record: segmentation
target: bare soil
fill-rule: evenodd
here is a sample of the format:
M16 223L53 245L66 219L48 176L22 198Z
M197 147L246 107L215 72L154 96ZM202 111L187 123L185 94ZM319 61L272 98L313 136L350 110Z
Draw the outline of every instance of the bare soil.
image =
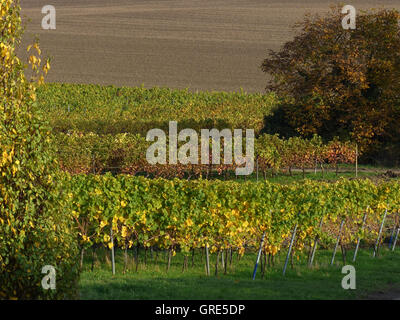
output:
M305 12L327 12L330 5L340 1L301 0L144 0L52 0L50 3L55 6L57 15L57 30L42 30L41 21L44 16L41 12L43 6L49 4L48 0L22 0L23 15L26 15L27 29L25 35L25 45L38 34L44 53L52 57L52 68L47 80L53 82L91 83L136 86L143 84L146 88L156 86L178 88L188 88L192 90L213 90L236 91L242 88L248 92L263 92L268 78L260 69L261 62L267 55L267 49L277 49L285 42L293 38L291 25L302 18ZM358 9L377 7L394 7L400 9L400 2L396 0L352 0L351 4Z
M400 289L398 286L392 285L385 290L378 291L373 293L369 295L364 299L368 300L400 300Z

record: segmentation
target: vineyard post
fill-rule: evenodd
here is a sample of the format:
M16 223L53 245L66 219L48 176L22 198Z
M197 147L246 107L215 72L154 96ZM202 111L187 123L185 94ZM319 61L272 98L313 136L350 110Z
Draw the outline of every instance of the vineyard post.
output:
M81 249L80 254L81 252L80 261L80 268L82 271L83 265L84 255L85 251L84 246L82 246Z
M124 257L124 269L123 273L125 274L127 270L128 260L128 241L126 238L125 240Z
M319 237L317 234L314 241L314 245L313 245L311 257L309 263L309 267L311 267L313 263L315 255L316 250ZM323 228L322 227L323 222L323 218L321 218L319 226L319 229Z
M398 220L396 215L394 218L394 225L390 239L389 245L389 249L391 249L395 244L394 240L395 241L397 241L398 233ZM396 234L396 230L397 228L397 232Z
M392 250L393 252L395 249L398 238L400 230L400 227L398 227L396 235L393 243Z
M221 252L218 248L217 254L215 268L215 276L218 276L218 267L220 256L220 252Z
M209 256L208 244L207 242L205 247L206 255L206 271L208 277L210 274Z
M382 221L379 231L378 236L376 241L374 250L373 257L376 257L378 253L379 248L379 244L383 228L387 213L388 209L386 207L385 212Z
M356 156L355 171L355 176L358 177L358 145L356 142Z
M341 222L341 223L338 236L337 239L334 250L331 261L331 265L333 265L335 257L337 251L337 247L338 247L341 237L342 230L344 225L345 219L343 218Z
M92 261L91 268L91 272L93 272L95 262L96 252L95 253L96 248L94 244L92 247Z
M221 258L221 265L224 270L225 268L224 253L224 252L225 251L221 250L222 251Z
M295 238L298 224L296 224L293 231L290 244L289 247L286 259L283 271L283 275L285 275L287 267L287 266L290 256L292 249L292 248Z
M315 176L317 173L317 168L318 162L317 164L317 159L315 159L315 163L314 172Z
M228 256L228 249L225 249L225 261L224 270L224 274L227 274Z
M259 250L258 253L257 258L254 269L253 274L253 280L255 280L257 269L260 259L263 246L264 242L265 234L266 236L266 231L264 231L264 232L261 239L260 244Z
M112 246L111 249L112 265L112 274L115 275L115 262L114 245L113 236L112 223L111 225L110 231L111 245Z
M361 239L361 236L359 236L357 242L353 258L353 262L357 261L356 260L357 254L358 252ZM368 205L367 210L364 215L362 224L361 228L361 232L363 231L367 216L367 212L368 212L369 207Z
M320 164L321 166L321 175L323 179L324 176L324 169L322 160Z
M92 153L92 166L93 174L96 174L95 167L95 157Z
M256 180L258 183L259 179L259 165L258 158L257 156L256 165Z
M167 269L167 273L170 269L172 257L172 250L173 246L171 246L168 250L168 256Z
M395 223L394 227L393 227L389 241L389 248L390 250L392 245L393 239L393 238L395 234L397 228L397 224Z

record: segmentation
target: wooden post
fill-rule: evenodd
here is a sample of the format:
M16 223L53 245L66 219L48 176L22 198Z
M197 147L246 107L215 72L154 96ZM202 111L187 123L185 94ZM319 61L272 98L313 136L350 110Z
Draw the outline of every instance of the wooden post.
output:
M314 241L314 244L312 250L311 257L309 263L309 267L311 267L313 263L314 259L317 246L318 240L319 238L317 234ZM321 229L323 222L323 218L321 218L319 226L319 229Z
M173 247L169 248L168 252L168 256L167 269L167 273L170 269L172 257L172 248Z
M124 256L124 269L123 273L125 274L127 270L128 260L128 241L129 240L125 239L125 243Z
M96 174L95 165L95 157L96 156L92 155L92 169L94 176Z
M259 179L259 165L258 158L257 156L256 165L256 180L258 183Z
M356 156L355 171L355 176L358 177L358 144L356 144Z
M227 274L228 256L228 249L225 249L225 261L224 270L224 274Z
M206 273L208 277L210 275L210 271L209 256L208 244L207 242L205 247L206 255Z

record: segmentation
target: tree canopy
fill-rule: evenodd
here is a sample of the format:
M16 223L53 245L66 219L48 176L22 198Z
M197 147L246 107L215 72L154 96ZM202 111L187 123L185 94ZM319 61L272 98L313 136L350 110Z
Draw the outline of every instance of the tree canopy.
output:
M277 52L270 50L268 58L262 63L262 70L272 76L266 90L276 92L284 98L281 107L286 122L300 134L306 136L318 134L327 139L337 136L343 139L351 139L359 143L361 150L371 152L383 147L398 148L400 111L400 27L399 23L400 13L393 9L384 9L363 11L358 14L356 20L356 29L345 30L342 26L342 20L345 15L341 13L341 7L337 6L324 16L307 14L302 22L295 25L297 34L293 40L288 42Z

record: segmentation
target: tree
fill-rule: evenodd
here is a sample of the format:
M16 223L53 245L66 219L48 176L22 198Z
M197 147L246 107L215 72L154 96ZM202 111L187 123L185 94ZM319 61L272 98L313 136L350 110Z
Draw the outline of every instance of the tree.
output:
M53 156L50 130L36 106L36 87L41 83L50 66L48 62L40 59L41 52L37 41L27 49L32 52L29 61L29 79L25 74L25 66L16 55L16 49L20 43L22 32L19 0L0 0L0 84L0 285L0 299L24 299L65 298L75 296L78 273L77 268L77 238L72 232L72 216L68 209L69 203L60 183L62 175ZM43 290L41 283L43 277L42 270L47 264L56 268L56 290Z
M382 146L393 145L399 142L400 99L400 38L399 11L387 9L364 11L357 16L357 29L344 30L342 26L343 15L339 5L325 15L306 15L303 21L295 25L298 32L294 39L286 43L279 52L269 50L269 56L262 64L262 70L272 76L267 86L267 91L274 91L284 98L280 107L288 124L303 136L318 134L329 141L336 135L342 139L351 139L358 142L362 151L373 151Z

